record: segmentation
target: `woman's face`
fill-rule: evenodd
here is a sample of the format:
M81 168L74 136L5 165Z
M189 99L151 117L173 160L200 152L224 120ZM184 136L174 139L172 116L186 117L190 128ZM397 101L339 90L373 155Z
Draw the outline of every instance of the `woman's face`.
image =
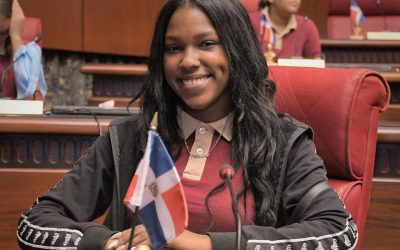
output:
M10 19L5 17L1 15L0 16L0 44L3 44L7 37L8 37L9 33Z
M220 43L219 37L211 22L205 14L197 8L190 6L185 6L175 11L171 18L167 27L165 38L164 63L164 72L167 82L172 89L182 100L185 104L184 109L190 114L196 118L205 122L211 122L219 119L228 114L231 109L231 103L229 83L230 73L229 63L223 47Z
M269 0L270 3L272 8L274 8L281 13L293 14L297 12L300 7L301 3L301 0Z

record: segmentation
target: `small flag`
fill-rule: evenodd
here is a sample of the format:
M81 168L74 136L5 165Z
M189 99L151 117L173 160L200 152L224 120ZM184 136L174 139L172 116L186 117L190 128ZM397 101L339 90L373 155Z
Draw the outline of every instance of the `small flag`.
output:
M275 43L275 39L273 30L271 24L269 23L265 14L261 13L260 20L260 33L262 38L265 43L266 44L270 43L272 45L276 44Z
M350 14L351 20L355 23L359 24L364 22L365 21L365 17L361 9L358 5L355 0L351 0L350 9Z
M187 227L188 221L188 211L185 197L178 173L168 152L158 133L154 131L150 130L148 135L148 139L145 153L137 169L128 189L124 202L133 212L139 206L138 213L149 235L154 250L162 249L168 243L174 239Z

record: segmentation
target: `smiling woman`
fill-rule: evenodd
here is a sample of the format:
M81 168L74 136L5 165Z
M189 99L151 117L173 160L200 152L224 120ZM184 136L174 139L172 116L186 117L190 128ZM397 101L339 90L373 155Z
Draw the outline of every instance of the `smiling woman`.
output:
M158 131L173 159L185 193L189 215L188 228L168 243L167 248L192 250L227 249L317 249L341 249L354 248L357 241L357 227L336 193L327 183L326 172L322 160L316 153L311 128L286 115L277 113L275 109L275 83L268 79L268 68L248 15L238 0L171 0L166 2L157 19L148 62L149 72L146 81L135 100L140 98L141 112L129 118L112 122L108 134L101 136L58 185L41 198L31 209L22 215L18 228L18 238L22 249L34 249L53 248L57 246L84 249L127 249L131 241L135 245L152 245L148 232L142 224L131 229L130 225L139 221L138 215L130 213L120 202L124 196L145 149L145 136L155 112L158 112ZM237 195L238 210L232 213L231 197L227 182L218 175L220 166L231 165L233 170L232 186ZM106 211L108 215L104 225L88 222ZM242 232L235 243L236 219L242 217Z

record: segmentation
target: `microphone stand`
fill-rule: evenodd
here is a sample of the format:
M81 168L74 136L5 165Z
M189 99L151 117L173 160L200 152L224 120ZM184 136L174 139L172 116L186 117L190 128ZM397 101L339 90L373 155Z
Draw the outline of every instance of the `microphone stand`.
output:
M383 17L384 25L384 31L389 31L388 28L387 20L384 10L381 5L381 0L376 0L376 5L377 3L381 16Z
M232 201L232 209L235 217L236 227L236 250L240 250L241 242L241 229L242 225L241 216L238 207L237 196L233 188L232 182L231 179L234 173L234 170L232 166L226 164L220 167L220 171L219 171L221 179L226 179L229 188L230 194Z
M237 197L234 191L233 186L231 180L231 176L228 174L226 177L230 193L232 200L232 209L234 213L235 217L236 225L236 244L237 250L240 250L241 240L241 227L242 225L241 220L241 216L239 212L237 200Z

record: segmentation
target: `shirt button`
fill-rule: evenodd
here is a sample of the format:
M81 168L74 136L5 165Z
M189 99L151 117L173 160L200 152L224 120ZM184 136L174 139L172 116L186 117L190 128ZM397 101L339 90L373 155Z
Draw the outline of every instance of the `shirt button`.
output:
M199 129L199 133L202 135L206 134L207 131L206 128L202 127Z
M199 147L199 148L196 149L196 153L200 155L204 154L203 153L203 149Z

